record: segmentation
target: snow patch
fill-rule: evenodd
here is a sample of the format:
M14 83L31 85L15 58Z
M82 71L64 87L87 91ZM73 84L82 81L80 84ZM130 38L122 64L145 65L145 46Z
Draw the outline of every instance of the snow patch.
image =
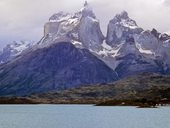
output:
M112 47L109 45L104 41L102 44L102 47L108 50L112 50Z
M139 27L136 25L136 23L133 23L135 22L129 19L128 20L126 19L122 19L120 23L122 26L132 29L135 29Z
M123 44L118 45L116 48L114 47L109 46L109 45L104 42L103 42L102 46L102 50L96 51L91 50L91 51L96 53L97 55L105 57L112 57L113 58L119 55L119 53L118 53L122 45Z
M164 34L170 35L170 31L166 31L168 32L164 32Z
M154 54L151 50L147 50L143 49L139 43L136 43L136 47L138 48L140 53L152 55L155 55L155 52Z
M72 40L72 44L75 45L82 45L82 43L78 41Z
M163 42L163 47L168 48L170 48L170 39Z
M57 13L50 17L49 22L59 22L66 21L72 17L72 15L68 13L62 12L58 12L60 13Z
M68 19L68 23L71 24L75 24L80 20L77 18L71 18L73 19Z

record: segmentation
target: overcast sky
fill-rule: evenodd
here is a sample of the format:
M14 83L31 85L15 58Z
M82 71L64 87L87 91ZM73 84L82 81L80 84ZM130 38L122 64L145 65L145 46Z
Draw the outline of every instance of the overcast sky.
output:
M71 13L78 11L83 5L85 0L0 0L0 49L6 44L11 42L14 40L33 40L38 41L43 35L43 27L45 23L53 13L60 11L73 12ZM170 0L88 0L89 4L93 7L94 12L95 12L97 17L100 21L102 30L105 34L108 22L114 17L116 13L120 13L121 11L126 10L129 14L129 16L137 22L139 26L145 29L150 29L155 28L161 32L170 31Z

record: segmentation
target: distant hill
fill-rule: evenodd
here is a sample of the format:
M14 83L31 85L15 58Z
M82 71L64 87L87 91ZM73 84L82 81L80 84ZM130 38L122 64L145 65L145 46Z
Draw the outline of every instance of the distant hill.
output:
M68 90L62 91L56 91L40 94L36 94L29 97L35 101L43 103L72 103L86 104L87 103L96 104L107 101L114 100L127 100L142 99L155 100L170 99L170 76L159 75L157 74L151 74L145 73L140 75L129 77L127 78L114 83L97 85L91 86L86 86Z

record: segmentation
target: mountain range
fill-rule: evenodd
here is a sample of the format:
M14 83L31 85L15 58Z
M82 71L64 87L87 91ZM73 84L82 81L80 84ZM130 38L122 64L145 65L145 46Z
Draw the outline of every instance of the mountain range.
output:
M166 75L170 75L170 36L165 33L159 33L156 29L150 30L145 30L138 26L136 22L128 16L128 12L124 11L117 15L109 22L106 35L105 37L100 28L100 23L89 4L85 2L84 7L79 11L73 14L69 13L61 12L53 14L49 19L49 20L44 26L44 35L39 42L15 42L12 44L6 46L0 54L0 96L13 95L18 96L29 95L33 93L39 93L54 90L64 90L85 85L104 84L113 82L129 76L141 74L146 72L153 73L157 73Z

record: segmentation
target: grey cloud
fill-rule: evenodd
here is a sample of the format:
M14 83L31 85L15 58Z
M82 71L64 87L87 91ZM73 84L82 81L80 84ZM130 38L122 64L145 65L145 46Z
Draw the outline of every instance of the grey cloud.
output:
M164 0L163 4L167 6L170 6L170 0Z
M34 40L38 41L43 35L43 27L45 22L47 22L49 17L54 13L59 11L74 12L78 11L82 6L85 0L47 0L49 1L41 0L0 0L0 14L1 18L0 23L0 48L6 44L15 40ZM101 27L104 33L106 33L107 25L109 21L113 18L116 13L119 13L124 10L128 11L130 17L136 20L139 26L143 27L145 29L149 29L156 28L161 32L170 30L170 14L169 16L170 9L164 6L165 2L168 6L169 0L164 1L160 0L146 0L148 1L140 0L88 0L101 23Z

